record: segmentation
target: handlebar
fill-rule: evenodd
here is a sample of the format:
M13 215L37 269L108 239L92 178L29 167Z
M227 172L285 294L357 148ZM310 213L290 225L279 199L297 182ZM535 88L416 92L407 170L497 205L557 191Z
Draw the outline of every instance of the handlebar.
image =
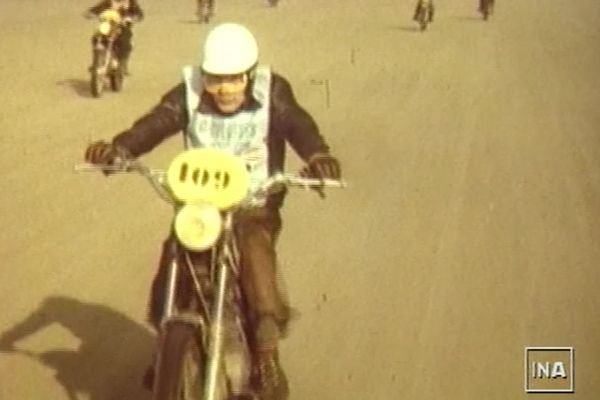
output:
M122 17L121 24L124 25L131 25L134 23L138 23L142 21L143 19L144 18L138 15L126 15ZM83 18L90 20L98 20L100 15L88 10L82 13Z
M110 165L104 164L91 164L87 163L75 165L75 172L95 172L100 171L107 174L112 173L137 173L147 179L155 191L162 199L171 204L175 204L176 202L168 188L165 182L166 171L161 169L153 169L146 166L137 160L129 159L117 159L115 163Z
M165 179L167 172L163 169L153 169L134 159L119 159L112 165L79 164L75 166L75 172L90 172L101 171L105 173L137 173L146 178L158 195L164 200L171 204L177 204L167 185ZM257 198L281 191L285 187L297 187L307 189L314 189L321 190L326 187L331 188L345 188L347 185L346 181L340 180L313 178L307 178L294 174L278 172L268 178L259 188L249 195L247 201L242 202L250 204L252 199Z
M341 180L313 178L307 178L294 174L278 172L268 178L264 184L259 188L257 192L261 192L268 193L279 190L280 186L287 186L305 188L303 189L331 187L332 188L343 188L347 186L346 182Z

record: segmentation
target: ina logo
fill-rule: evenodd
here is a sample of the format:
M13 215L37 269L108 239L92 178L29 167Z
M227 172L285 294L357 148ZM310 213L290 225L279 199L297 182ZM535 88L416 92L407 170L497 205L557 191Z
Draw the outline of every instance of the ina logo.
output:
M526 347L524 356L525 366L525 391L529 393L574 393L574 347Z

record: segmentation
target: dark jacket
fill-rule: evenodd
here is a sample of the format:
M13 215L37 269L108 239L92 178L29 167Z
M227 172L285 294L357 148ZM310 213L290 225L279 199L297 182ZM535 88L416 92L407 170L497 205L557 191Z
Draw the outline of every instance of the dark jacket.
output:
M328 153L329 149L314 120L296 101L291 87L288 81L280 75L273 73L271 83L271 100L269 114L269 129L267 137L269 174L284 170L285 154L285 143L288 142L297 154L305 161L309 160L315 153ZM185 83L182 82L163 95L161 101L149 112L134 122L131 128L115 136L113 143L128 150L133 156L137 157L150 151L168 137L183 131L188 127L189 119L186 104L186 94ZM198 112L220 114L209 93L203 92L198 107ZM249 84L247 101L242 105L242 109L249 110L260 105L256 99L250 95L253 88ZM268 205L278 207L282 204L283 196L275 196L269 200Z
M136 18L140 20L143 19L144 15L143 11L136 0L129 0L129 4L127 8L118 10L122 17L127 17ZM100 14L111 7L111 0L102 0L96 5L88 9L88 13L89 12L96 15Z

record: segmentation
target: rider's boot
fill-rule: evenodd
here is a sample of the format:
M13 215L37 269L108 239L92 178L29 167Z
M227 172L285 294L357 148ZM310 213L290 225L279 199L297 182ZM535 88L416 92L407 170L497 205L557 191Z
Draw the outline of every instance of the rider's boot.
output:
M261 400L284 400L288 398L289 394L289 389L287 379L284 372L279 363L277 347L280 336L280 328L274 317L270 316L263 316L259 321L256 333L257 354L256 357L255 373L258 393Z

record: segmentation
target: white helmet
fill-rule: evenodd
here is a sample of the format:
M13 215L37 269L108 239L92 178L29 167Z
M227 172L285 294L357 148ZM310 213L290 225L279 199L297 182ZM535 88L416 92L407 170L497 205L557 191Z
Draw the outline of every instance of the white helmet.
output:
M202 70L210 74L221 75L231 75L245 72L255 65L258 59L258 45L252 33L245 27L236 23L224 23L213 28L209 33L204 44L202 65L201 66Z

